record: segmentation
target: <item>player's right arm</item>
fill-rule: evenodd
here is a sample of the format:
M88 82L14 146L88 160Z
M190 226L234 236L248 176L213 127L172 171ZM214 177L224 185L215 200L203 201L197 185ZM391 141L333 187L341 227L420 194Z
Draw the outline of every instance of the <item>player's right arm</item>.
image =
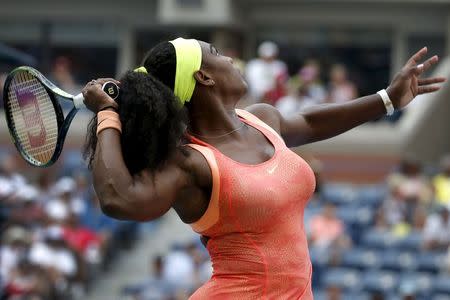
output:
M129 172L123 157L120 133L116 129L107 128L98 133L95 155L91 165L92 169L94 187L99 200L102 211L110 217L127 220L146 221L160 217L173 206L184 220L195 221L202 212L197 210L198 205L191 205L189 194L200 195L199 190L204 189L202 182L210 183L208 168L200 168L200 173L198 167L203 165L201 160L186 159L186 155L180 150L175 151L164 165L154 170L145 170L133 175ZM114 110L118 105L100 87L106 81L113 81L117 84L121 84L117 80L109 79L98 79L87 85L83 90L86 106L95 113L104 109ZM204 176L206 180L200 181ZM186 195L185 191L191 191ZM196 197L197 202L200 197Z
M120 140L120 133L114 129L105 129L100 132L98 136L97 147L92 167L94 187L100 202L101 208L104 213L114 218L127 220L146 221L158 218L168 211L173 205L178 196L178 192L187 187L191 182L189 173L182 169L177 162L183 154L177 153L161 168L154 171L144 170L133 176L131 175L126 166L123 158Z

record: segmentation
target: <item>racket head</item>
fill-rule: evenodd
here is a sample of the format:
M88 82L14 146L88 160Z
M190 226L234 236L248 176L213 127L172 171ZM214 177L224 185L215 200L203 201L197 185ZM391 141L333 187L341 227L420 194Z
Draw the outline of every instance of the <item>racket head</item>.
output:
M3 99L6 118L10 134L15 145L20 154L29 164L39 167L47 167L51 165L56 161L60 154L63 142L60 141L60 131L64 122L64 115L57 97L71 100L70 95L62 91L55 86L38 71L30 67L20 67L13 70L8 76L5 82L4 88Z

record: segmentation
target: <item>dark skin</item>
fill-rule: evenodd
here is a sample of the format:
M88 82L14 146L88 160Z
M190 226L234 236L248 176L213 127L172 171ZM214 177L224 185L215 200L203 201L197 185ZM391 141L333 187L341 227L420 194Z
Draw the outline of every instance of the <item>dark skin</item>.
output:
M115 218L142 221L147 221L160 217L173 207L185 224L195 222L203 215L209 204L212 182L211 172L205 158L195 150L185 145L173 153L165 165L156 171L144 170L135 176L131 176L123 160L120 141L120 133L114 129L105 129L98 136L97 150L92 168L95 188L104 213ZM234 112L237 103L246 93L247 85L230 58L219 54L212 45L200 41L202 49L202 68L195 73L196 86L189 108L190 127L188 131L216 148L225 155L236 161L247 164L259 164L269 159L274 153L273 145L258 130L244 124ZM268 124L293 146L297 146L333 137L366 122L384 116L386 110L380 96L375 93L343 104L329 104L315 107L292 118L286 119L272 106L265 104L256 104L245 108ZM439 90L439 83L444 82L446 78L432 78L420 79L419 76L438 61L437 56L433 56L418 66L428 51L424 47L410 59L392 81L387 91L396 109L403 108L419 94L429 93ZM98 79L95 83L87 85L83 91L87 107L95 113L104 107L117 105L101 89L101 85L106 81L114 79Z

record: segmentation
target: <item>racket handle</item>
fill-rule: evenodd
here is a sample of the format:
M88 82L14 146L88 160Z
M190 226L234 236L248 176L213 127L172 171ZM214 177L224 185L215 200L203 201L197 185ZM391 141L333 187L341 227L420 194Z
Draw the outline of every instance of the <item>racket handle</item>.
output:
M114 100L116 100L119 95L119 88L114 82L110 81L109 81L105 83L104 83L102 87L103 91L108 94L108 96L112 98ZM84 97L82 93L79 94L73 97L73 101L74 105L77 109L84 108L86 107L84 103Z

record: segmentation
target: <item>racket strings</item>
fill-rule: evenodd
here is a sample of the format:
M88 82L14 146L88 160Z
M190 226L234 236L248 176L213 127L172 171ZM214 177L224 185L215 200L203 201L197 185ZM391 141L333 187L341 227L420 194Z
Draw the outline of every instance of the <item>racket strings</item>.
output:
M8 91L8 99L9 113L17 140L25 155L39 165L48 163L51 159L56 148L58 135L58 125L55 110L52 102L47 92L41 83L32 75L27 72L18 72L12 81Z

